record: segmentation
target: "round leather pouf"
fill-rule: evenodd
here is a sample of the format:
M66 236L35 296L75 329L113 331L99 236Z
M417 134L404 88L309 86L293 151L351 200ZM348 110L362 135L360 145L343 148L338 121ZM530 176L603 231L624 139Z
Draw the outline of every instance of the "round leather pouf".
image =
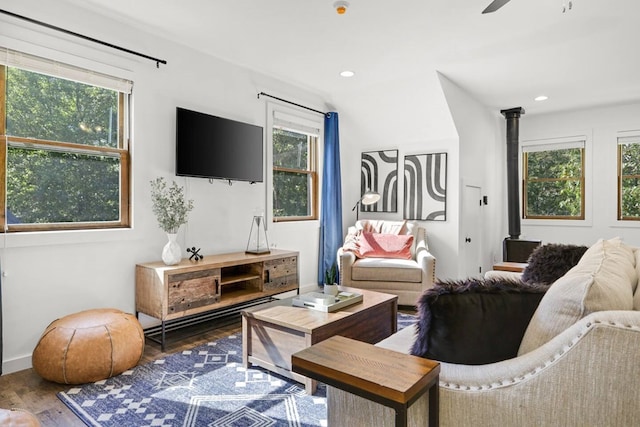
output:
M144 350L144 332L139 322L134 315L114 309L93 309L69 315L54 321L46 328L33 352L32 359L33 368L43 378L54 382L68 384L79 384L93 382L115 376L137 365L141 358Z
M23 427L37 427L42 426L38 419L35 415L27 411L19 409L0 409L0 426Z

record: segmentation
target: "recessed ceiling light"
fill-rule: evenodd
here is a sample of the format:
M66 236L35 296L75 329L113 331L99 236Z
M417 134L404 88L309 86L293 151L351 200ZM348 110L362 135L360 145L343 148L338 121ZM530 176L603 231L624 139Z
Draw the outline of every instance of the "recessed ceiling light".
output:
M345 77L352 77L356 74L354 72L349 70L345 70L345 71L340 72L340 76Z
M548 99L549 98L545 95L540 95L533 99L536 101L544 101Z

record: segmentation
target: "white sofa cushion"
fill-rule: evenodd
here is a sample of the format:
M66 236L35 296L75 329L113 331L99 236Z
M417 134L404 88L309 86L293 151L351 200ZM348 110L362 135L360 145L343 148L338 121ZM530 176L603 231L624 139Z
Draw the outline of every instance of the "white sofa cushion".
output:
M638 279L635 267L635 256L632 248L624 244L619 238L607 240L600 240L587 250L576 266L555 282L549 289L541 301L528 326L519 349L518 356L527 353L541 346L585 316L596 311L609 310L631 310L633 306L633 290L637 283Z
M490 270L485 273L484 278L489 280L494 279L508 279L521 280L522 276L522 272L517 272L497 270Z
M422 269L415 260L411 260L388 258L363 258L355 261L352 267L351 279L355 281L372 281L395 282L411 282L420 283L422 280Z

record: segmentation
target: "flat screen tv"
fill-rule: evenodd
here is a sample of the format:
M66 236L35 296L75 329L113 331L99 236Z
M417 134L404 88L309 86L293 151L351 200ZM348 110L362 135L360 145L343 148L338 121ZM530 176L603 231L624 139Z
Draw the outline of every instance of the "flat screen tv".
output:
M263 182L263 131L262 127L177 107L176 120L176 175L184 176L255 182Z

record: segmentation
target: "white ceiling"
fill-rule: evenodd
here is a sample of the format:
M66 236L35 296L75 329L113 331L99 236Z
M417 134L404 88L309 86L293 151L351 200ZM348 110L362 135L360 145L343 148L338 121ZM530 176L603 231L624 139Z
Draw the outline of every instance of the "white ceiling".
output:
M438 70L490 108L497 110L519 106L531 114L640 100L640 0L573 0L573 8L563 14L562 7L570 0L512 0L494 14L480 14L491 0L352 0L346 15L337 15L331 0L68 0L75 4L124 21L218 57L331 96L344 91L374 89L377 84L402 80ZM356 77L346 79L338 76L343 69L355 70ZM533 98L542 93L550 97L546 102L534 102ZM160 58L159 52L144 52Z

